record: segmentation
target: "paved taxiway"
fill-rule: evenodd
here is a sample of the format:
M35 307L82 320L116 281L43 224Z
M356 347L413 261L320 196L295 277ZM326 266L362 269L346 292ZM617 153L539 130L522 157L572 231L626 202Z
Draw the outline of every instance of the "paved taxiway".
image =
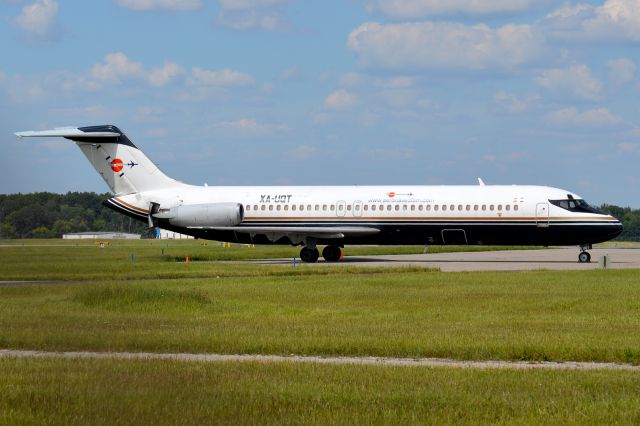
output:
M320 260L319 265L327 264L348 266L375 267L419 266L427 268L437 268L446 272L473 271L506 271L529 270L579 270L596 269L601 267L599 262L601 257L607 255L609 259L608 268L612 269L633 268L640 268L640 248L597 248L590 251L592 258L591 263L579 263L577 259L580 250L574 246L569 248L554 248L538 250L527 250L472 252L442 253L405 255L347 256L339 263L327 263ZM239 263L278 264L293 264L293 259L270 259L268 260L246 260Z

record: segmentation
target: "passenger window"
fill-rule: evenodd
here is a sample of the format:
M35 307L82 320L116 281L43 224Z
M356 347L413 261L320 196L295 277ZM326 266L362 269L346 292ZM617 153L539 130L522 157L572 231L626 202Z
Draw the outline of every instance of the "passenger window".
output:
M505 208L506 211L510 211L510 205L506 205Z
M262 204L261 209L263 212L266 208L266 206L264 205L263 206Z
M330 208L331 211L334 211L335 209L335 205L331 205Z
M422 211L423 209L423 205L419 205L418 207L419 211ZM427 210L429 209L428 207L430 206L427 206Z
M285 211L288 211L289 209L289 205L285 205L284 208Z
M470 205L466 205L466 211L470 211L471 210L471 206Z
M395 208L396 211L399 211L400 206L398 205L396 205Z
M323 211L327 211L327 205L323 205L322 208Z
M494 205L490 205L490 210L493 211L494 209Z
M458 210L461 211L463 210L463 206L462 205L458 205Z
M281 205L277 205L277 206L276 210L279 211L281 210Z
M360 209L360 205L356 205L355 208L356 211L359 211Z
M450 209L451 211L455 210L455 205L451 204L453 205L450 205Z
M269 210L272 211L273 209L273 205L269 205Z
M339 206L338 204L338 210L341 211L345 208L344 207L341 203Z
M478 205L474 205L474 211L478 211L479 207Z
M403 205L403 211L407 211L407 205Z
M497 208L498 211L502 211L502 205L498 205Z
M350 205L348 205L347 208L348 211L351 211L352 210L352 206Z
M368 211L369 210L369 206L368 205L364 205L363 209L365 210L363 211Z
M299 207L300 211L304 211L304 205L300 205L300 209Z
M245 209L246 211L250 211L251 210L251 206L249 205L245 205Z
M482 211L486 211L486 205L482 205Z
M292 205L292 211L296 211L297 206L296 205Z
M434 211L438 211L439 209L439 205L434 205Z
M447 206L446 205L442 205L442 211L446 211L447 210Z
M431 205L427 205L426 208L427 211L430 211L431 209Z
M372 205L371 208L372 211L376 211L376 205Z
M514 211L518 211L519 210L519 206L518 205L514 205Z
M312 205L308 204L310 205L307 205L307 210L310 211L312 210Z
M392 207L391 205L387 205L387 211L391 211Z
M415 211L415 205L411 205L411 211Z

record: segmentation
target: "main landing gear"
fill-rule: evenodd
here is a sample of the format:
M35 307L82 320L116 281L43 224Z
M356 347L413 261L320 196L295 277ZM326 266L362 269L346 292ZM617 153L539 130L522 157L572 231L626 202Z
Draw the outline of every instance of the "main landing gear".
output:
M319 257L319 252L315 245L307 245L301 249L300 254L300 258L303 262L308 263L316 263ZM337 246L330 246L325 247L322 252L323 259L328 262L335 262L339 261L342 257L342 249Z
M592 245L590 244L580 245L581 252L579 254L578 259L579 263L590 263L591 259L590 253L586 251L592 249Z

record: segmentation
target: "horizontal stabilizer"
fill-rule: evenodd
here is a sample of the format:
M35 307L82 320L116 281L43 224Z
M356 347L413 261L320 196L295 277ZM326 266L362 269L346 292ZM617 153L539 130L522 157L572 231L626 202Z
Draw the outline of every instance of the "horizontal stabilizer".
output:
M46 137L83 138L103 138L107 137L112 138L121 136L121 133L107 131L103 132L85 132L79 128L69 127L64 128L57 128L52 130L36 131L24 131L15 133L15 135L21 138L26 137Z

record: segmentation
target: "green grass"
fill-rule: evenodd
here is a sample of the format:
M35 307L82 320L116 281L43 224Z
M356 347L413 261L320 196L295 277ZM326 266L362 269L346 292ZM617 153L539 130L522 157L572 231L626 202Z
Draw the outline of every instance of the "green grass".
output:
M196 240L164 240L112 241L112 246L104 248L96 247L93 241L48 240L5 240L0 243L0 280L127 280L136 279L233 276L294 275L314 273L321 273L316 266L298 264L299 268L280 266L225 264L216 261L270 258L291 258L298 256L299 248L287 246L260 246L250 247L239 245L225 248L219 243ZM399 254L422 253L423 248L414 246L394 246L390 247L366 246L362 247L347 247L346 256L354 256L372 254ZM503 250L507 248L492 246L438 246L429 248L431 252ZM350 273L353 267L340 268L341 273ZM190 257L190 264L185 266L184 259Z
M329 272L296 276L246 277L131 281L108 283L12 286L0 287L0 347L55 350L78 350L352 355L356 356L447 357L462 359L551 360L606 361L640 363L640 293L637 270L598 270L571 272L554 271L474 273L408 272L390 269L379 272L362 269L349 274Z
M507 371L415 368L399 367L240 363L205 363L150 360L146 361L37 359L5 359L0 360L0 424L7 424L375 424L638 424L640 420L640 374L636 372L606 371Z
M185 256L202 260L259 257L287 257L298 252L290 247L230 248L197 241L151 241L117 242L110 249L59 241L51 248L30 240L24 246L0 247L0 280L40 279L69 281L58 284L0 286L0 348L46 350L65 350L242 353L419 357L423 356L468 359L640 362L640 283L638 270L617 270L447 273L419 268L369 268L301 265L297 267L215 262L179 263ZM169 424L228 423L249 424L496 423L637 424L640 420L640 374L630 371L542 371L442 369L369 366L240 363L206 363L151 360L86 360L0 358L0 424ZM369 251L389 248L363 247Z

